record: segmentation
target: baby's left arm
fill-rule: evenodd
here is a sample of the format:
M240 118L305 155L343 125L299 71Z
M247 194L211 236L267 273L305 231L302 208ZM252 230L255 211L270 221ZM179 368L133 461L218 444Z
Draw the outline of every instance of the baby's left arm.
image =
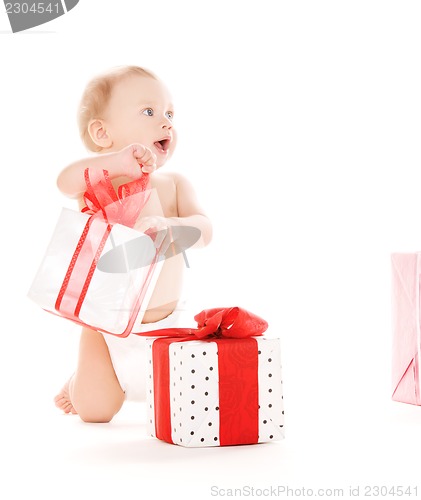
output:
M200 230L201 236L198 242L192 247L202 247L208 245L212 237L212 225L198 201L193 187L187 179L177 173L178 174L173 174L177 192L177 201L178 217L171 217L178 225L195 227Z
M148 216L140 218L136 224L135 229L149 234L156 233L156 238L155 243L159 245L163 244L164 253L171 241L172 237L176 234L178 235L177 240L182 244L182 237L180 241L180 233L176 231L176 226L181 226L194 227L200 231L200 236L196 242L191 246L186 244L185 248L199 248L208 245L212 236L212 226L210 221L199 204L193 188L189 181L181 175L173 173L171 176L175 184L176 189L177 209L178 217ZM191 239L191 232L187 232L185 236L189 235L189 239Z

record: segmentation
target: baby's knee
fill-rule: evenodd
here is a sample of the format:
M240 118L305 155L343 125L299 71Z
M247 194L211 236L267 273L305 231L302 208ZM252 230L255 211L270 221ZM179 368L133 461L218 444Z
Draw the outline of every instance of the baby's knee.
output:
M116 412L112 411L108 409L90 408L79 408L78 411L79 416L83 422L90 423L109 423L114 416Z
M77 401L77 397L73 404L73 405L82 420L87 423L106 423L110 422L120 409L122 405L122 401L104 400L106 401L96 398L92 398L88 401L85 399Z
M72 396L72 404L82 421L89 423L107 423L111 421L114 416L118 413L122 406L124 401L124 394L121 390L118 392L112 393L94 388L80 390L80 387L75 386Z

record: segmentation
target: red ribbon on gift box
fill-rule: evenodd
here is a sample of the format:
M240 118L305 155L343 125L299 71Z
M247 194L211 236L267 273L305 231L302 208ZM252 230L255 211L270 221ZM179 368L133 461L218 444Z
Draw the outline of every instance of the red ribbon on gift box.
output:
M94 170L87 168L84 173L87 190L84 194L84 199L86 206L82 211L91 215L86 224L76 247L56 300L55 309L59 314L84 326L95 328L94 326L83 323L79 318L80 311L98 262L105 244L111 232L113 224L121 224L129 227L133 227L141 211L147 202L150 192L147 188L149 180L149 175L143 175L139 179L120 186L116 193L106 170ZM127 336L130 332L138 313L157 260L157 255L149 268L147 278L134 306L126 330L118 336ZM113 333L102 330L106 333Z
M218 348L219 394L219 407L220 429L219 441L221 446L258 443L258 349L256 340L250 337L261 336L268 326L265 320L239 307L217 308L205 310L194 317L198 324L198 328L168 328L140 334L144 336L167 336L154 340L152 349L154 390L155 431L156 437L173 444L172 436L170 402L170 376L169 345L174 342L197 340L217 342ZM241 380L241 389L237 386ZM240 343L232 341L241 339ZM234 351L239 356L233 356Z
M93 215L101 213L103 220L106 220L113 224L118 223L130 227L134 226L139 215L149 198L149 193L147 189L149 178L148 174L144 174L138 179L126 184L119 186L117 193L114 188L109 177L108 171L104 170L96 170L86 169L84 173L85 182L87 186L87 190L84 194L84 199L86 206L82 211Z

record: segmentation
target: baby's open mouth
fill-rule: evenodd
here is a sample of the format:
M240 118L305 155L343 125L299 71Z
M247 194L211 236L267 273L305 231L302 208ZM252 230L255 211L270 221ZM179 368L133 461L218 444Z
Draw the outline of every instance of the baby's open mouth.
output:
M164 139L154 142L155 147L160 151L162 152L166 152L169 148L170 144L170 139Z

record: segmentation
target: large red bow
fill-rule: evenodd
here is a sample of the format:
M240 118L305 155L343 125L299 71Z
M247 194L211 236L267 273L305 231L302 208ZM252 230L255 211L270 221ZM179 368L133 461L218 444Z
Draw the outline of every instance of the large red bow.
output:
M268 324L265 320L254 314L246 310L239 307L231 307L229 308L218 308L206 309L194 316L198 324L198 329L188 328L170 328L150 331L137 335L146 336L151 336L186 337L186 340L191 339L210 340L223 337L228 338L245 338L255 336L260 336L268 329Z

